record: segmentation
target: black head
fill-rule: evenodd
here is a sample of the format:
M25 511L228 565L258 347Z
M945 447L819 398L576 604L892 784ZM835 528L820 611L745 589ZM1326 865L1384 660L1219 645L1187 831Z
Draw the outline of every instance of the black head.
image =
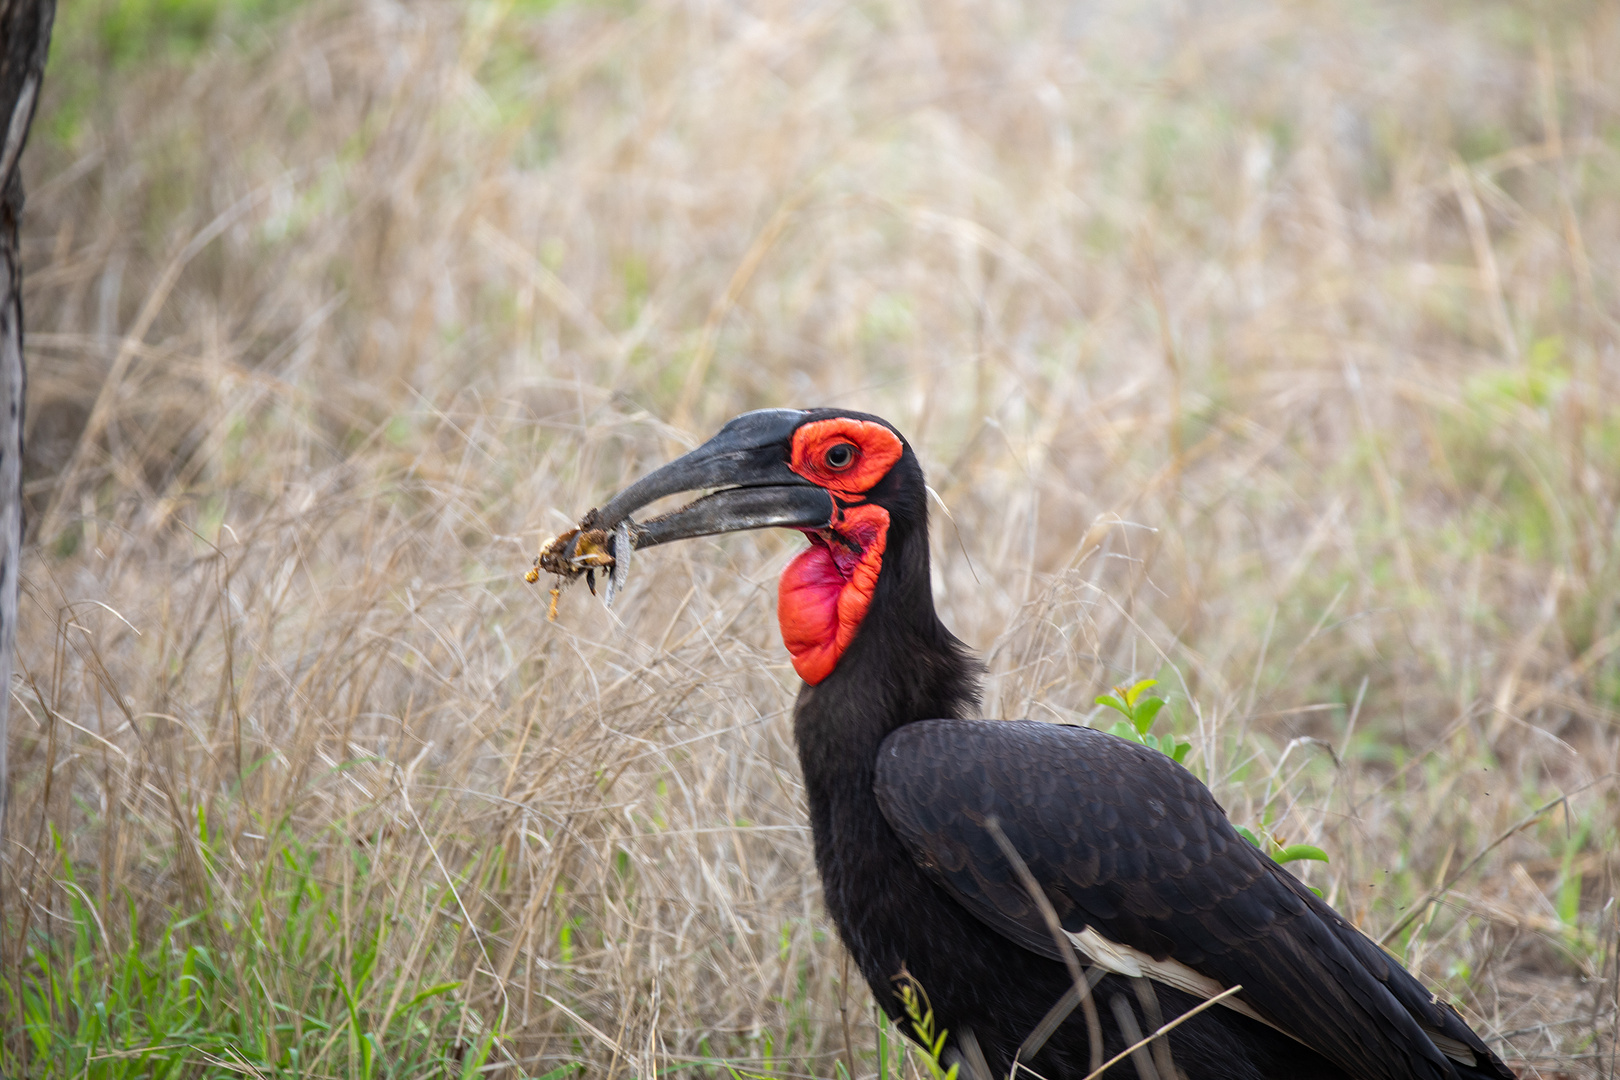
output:
M929 586L926 485L916 456L893 425L874 415L832 409L794 410L751 411L732 420L708 442L629 486L581 524L611 532L643 506L668 495L710 488L718 489L676 510L630 527L629 534L636 550L684 538L766 527L788 527L803 531L812 543L783 571L778 611L784 639L801 677L814 686L832 673L868 617L915 619L937 627Z

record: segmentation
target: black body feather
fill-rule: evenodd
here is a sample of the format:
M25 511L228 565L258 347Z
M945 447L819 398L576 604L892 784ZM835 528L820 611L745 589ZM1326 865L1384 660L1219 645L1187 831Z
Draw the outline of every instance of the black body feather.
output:
M869 496L892 514L883 567L867 617L833 673L818 686L803 688L795 711L795 733L805 778L816 856L829 912L881 1005L895 1016L894 978L904 970L917 979L953 1040L970 1029L997 1079L1006 1076L1018 1046L1072 983L1044 920L985 826L994 815L1070 931L1087 928L1162 960L1173 959L1227 986L1241 982L1248 1004L1287 1033L1217 1004L1168 1035L1175 1067L1190 1080L1281 1078L1512 1078L1513 1074L1454 1013L1338 914L1236 834L1205 786L1162 754L1090 729L965 719L978 706L978 664L938 620L931 597L923 477L910 449ZM1091 1070L1086 1024L1076 1009L1028 1065L1049 1080L1078 1080ZM1107 974L1095 988L1107 1057L1129 1045L1110 1005L1120 996L1144 1031L1151 1030L1129 979ZM1194 1007L1202 998L1155 983L1165 1020ZM1474 1052L1476 1066L1458 1065L1440 1051L1428 1031ZM1107 1075L1138 1076L1129 1058Z

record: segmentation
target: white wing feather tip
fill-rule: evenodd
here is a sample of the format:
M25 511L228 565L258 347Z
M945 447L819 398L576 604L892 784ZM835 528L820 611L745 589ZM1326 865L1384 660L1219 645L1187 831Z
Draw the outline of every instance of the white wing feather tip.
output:
M1078 933L1067 932L1067 936L1077 949L1094 964L1113 974L1134 978L1145 977L1206 1000L1214 997L1226 989L1220 982L1176 960L1157 960L1147 953L1104 937L1092 926ZM1473 1049L1460 1041L1425 1027L1424 1032L1439 1051L1454 1062L1472 1067L1479 1065L1479 1057ZM1259 1013L1237 994L1217 1003L1262 1023L1304 1044L1304 1040Z
M1066 932L1072 943L1096 965L1111 973L1133 978L1145 977L1206 1000L1214 997L1228 988L1218 981L1172 959L1159 960L1134 947L1111 941L1089 926L1079 933ZM1303 1043L1299 1037L1260 1014L1238 995L1221 999L1218 1004L1265 1024Z

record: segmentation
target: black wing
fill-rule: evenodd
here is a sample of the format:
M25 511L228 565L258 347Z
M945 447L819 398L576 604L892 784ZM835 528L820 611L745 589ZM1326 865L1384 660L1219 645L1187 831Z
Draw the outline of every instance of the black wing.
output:
M1058 944L985 824L993 817L1048 895L1066 930L1078 934L1087 928L1160 961L1176 961L1226 987L1242 983L1242 999L1260 1015L1355 1076L1399 1078L1514 1077L1459 1016L1341 916L1238 835L1203 783L1163 754L1095 730L1031 722L940 720L907 724L886 738L878 757L874 792L886 818L925 870L978 918L1023 948L1059 959Z

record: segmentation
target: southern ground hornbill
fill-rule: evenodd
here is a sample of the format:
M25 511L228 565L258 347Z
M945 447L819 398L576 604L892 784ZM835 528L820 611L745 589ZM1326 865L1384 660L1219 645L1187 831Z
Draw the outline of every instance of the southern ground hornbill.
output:
M800 529L811 541L780 577L779 614L782 636L803 681L793 716L818 865L829 913L881 1006L898 1017L897 977L907 972L926 993L964 1075L1001 1080L1020 1062L1038 1077L1078 1080L1158 1027L1233 987L1242 987L1108 1070L1113 1078L1510 1078L1515 1076L1454 1011L1296 879L1239 836L1204 784L1164 754L1095 730L1036 722L975 720L980 666L937 618L931 594L925 480L912 450L890 424L875 416L831 410L765 410L738 416L702 446L636 482L547 548L541 566L565 571L628 565L628 551L689 537L773 526ZM638 523L629 516L660 497L716 488L678 510Z

